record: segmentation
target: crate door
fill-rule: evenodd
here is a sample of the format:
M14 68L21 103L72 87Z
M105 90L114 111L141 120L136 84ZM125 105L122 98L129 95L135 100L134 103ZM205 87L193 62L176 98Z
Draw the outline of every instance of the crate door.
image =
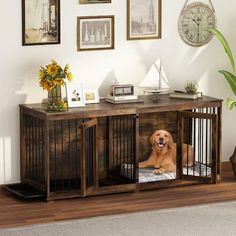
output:
M81 163L82 183L82 196L92 195L92 194L96 192L98 185L98 165L97 144L97 119L93 119L83 123L81 126L82 130L81 129L82 140L81 144L82 148L81 147L82 153Z
M204 113L190 112L179 112L179 132L177 144L177 178L181 179L190 180L195 180L200 182L204 182L215 183L217 174L216 171L217 170L218 148L217 142L218 142L217 115L215 114Z

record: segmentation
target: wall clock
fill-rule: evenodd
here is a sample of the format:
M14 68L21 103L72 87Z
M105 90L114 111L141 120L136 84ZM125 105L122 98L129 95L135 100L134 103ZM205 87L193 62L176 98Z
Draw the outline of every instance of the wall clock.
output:
M213 34L210 32L206 30L209 28L216 28L216 21L215 10L210 0L210 6L205 3L199 2L195 2L187 5L188 1L189 0L187 0L180 14L178 22L178 30L181 37L184 42L191 46L198 47L202 46L206 44L213 38Z

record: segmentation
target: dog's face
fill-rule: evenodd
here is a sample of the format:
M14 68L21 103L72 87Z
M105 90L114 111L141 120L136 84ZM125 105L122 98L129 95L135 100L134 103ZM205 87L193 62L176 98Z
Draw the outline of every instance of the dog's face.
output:
M173 144L173 142L174 144L173 139L171 135L168 131L164 130L158 130L154 132L150 138L150 141L152 145L161 150L165 148L170 148Z

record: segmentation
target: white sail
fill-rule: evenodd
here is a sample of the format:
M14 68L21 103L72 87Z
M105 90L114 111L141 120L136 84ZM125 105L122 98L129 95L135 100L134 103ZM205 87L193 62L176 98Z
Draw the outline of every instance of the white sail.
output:
M150 91L159 92L168 90L170 87L169 88L169 83L166 75L162 65L160 59L157 59L152 65L150 69L145 77L141 82L139 85L143 90Z

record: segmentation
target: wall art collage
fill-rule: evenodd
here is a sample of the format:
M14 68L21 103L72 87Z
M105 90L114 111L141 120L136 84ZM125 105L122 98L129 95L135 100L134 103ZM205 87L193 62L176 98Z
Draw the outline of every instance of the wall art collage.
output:
M60 0L22 0L22 46L35 45L56 44L60 44L61 39L60 32ZM162 0L127 0L127 40L157 39L161 38L161 8ZM115 15L81 16L77 16L77 51L115 49ZM95 4L112 4L112 2L117 0L78 0L78 4L84 5Z

